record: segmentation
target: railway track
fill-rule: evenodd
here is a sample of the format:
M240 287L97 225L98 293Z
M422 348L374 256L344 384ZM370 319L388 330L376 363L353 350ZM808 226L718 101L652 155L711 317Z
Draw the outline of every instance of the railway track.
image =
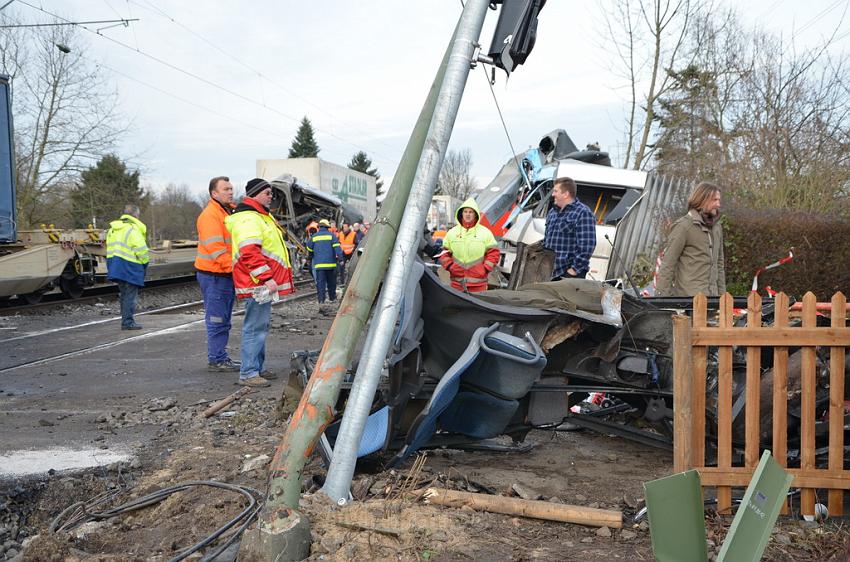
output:
M33 304L26 303L23 299L17 298L10 299L0 302L0 316L13 315L22 312L29 312L39 310L46 310L67 304L85 304L95 302L105 296L117 295L118 291L117 285L109 282L84 289L82 297L70 298L59 292L45 294L41 302ZM171 288L196 283L195 274L177 277L147 281L142 291L167 287Z
M50 353L56 349L55 345L37 345L39 338L46 338L55 343L57 335L65 343L85 340L72 335L87 329L91 331L102 325L120 321L120 316L116 316L68 326L54 328L5 338L0 341L7 350L12 343L23 352L26 358L0 367L0 374L14 371L18 369L48 364L66 359L107 349L129 343L137 342L174 333L204 322L204 318L169 323L168 326L146 330L142 333L128 336L126 332L107 332L109 342L95 336L96 342L73 350L56 353ZM173 314L203 307L203 301L194 301L136 313L136 317L145 316ZM284 297L272 306L279 306L297 301L316 297L315 293L308 289L314 284L310 281L295 281L296 288L301 290L291 295ZM234 311L233 316L244 316L244 309ZM15 359L16 355L7 355L4 359Z
M21 299L16 298L0 301L0 316L14 315L19 313L46 310L65 305L87 304L97 302L105 296L117 296L118 292L117 284L109 283L104 283L84 290L83 296L76 298L69 298L59 292L45 294L41 302L34 304L29 304ZM183 286L193 285L197 283L195 274L184 276L146 281L145 286L142 290L143 293L162 288L177 288ZM312 284L312 280L294 281L297 288ZM197 302L202 304L202 300Z

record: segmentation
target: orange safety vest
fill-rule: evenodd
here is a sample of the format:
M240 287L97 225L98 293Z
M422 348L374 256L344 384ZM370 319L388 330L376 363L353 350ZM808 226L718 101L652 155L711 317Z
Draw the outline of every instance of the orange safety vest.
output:
M447 230L437 230L433 232L432 237L432 241L436 241L439 237L439 239L444 239L447 233Z
M194 265L197 270L212 273L232 273L231 246L231 236L224 223L224 219L230 214L215 199L211 199L198 217L196 223L198 234L198 242L196 259Z
M356 247L355 241L356 237L356 233L351 229L347 234L341 231L338 235L342 250L345 255L351 255Z

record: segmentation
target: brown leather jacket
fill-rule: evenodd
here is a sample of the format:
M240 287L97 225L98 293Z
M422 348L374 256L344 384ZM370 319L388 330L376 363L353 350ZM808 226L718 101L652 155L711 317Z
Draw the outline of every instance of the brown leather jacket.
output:
M708 296L719 296L726 292L722 225L717 221L711 228L705 224L696 209L676 221L670 234L657 278L656 295L661 296L691 296L702 293Z

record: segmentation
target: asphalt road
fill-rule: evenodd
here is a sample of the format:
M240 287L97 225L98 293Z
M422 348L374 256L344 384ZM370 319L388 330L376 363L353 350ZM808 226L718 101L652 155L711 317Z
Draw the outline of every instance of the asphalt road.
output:
M237 390L238 373L212 373L207 370L205 330L202 311L140 316L141 331L120 331L116 320L30 337L21 336L102 318L57 318L46 323L45 318L20 316L6 322L0 336L0 459L0 479L86 465L100 465L133 456L162 430L161 418L179 424L181 408L206 400L217 400ZM282 375L268 388L259 390L263 396L280 397L288 369L291 351L319 348L333 318L319 314L317 305L310 300L276 306L267 347L266 367ZM237 358L242 317L234 317L230 343L231 353ZM14 366L71 352L72 356L29 366ZM173 404L164 418L154 410L164 401ZM72 354L98 345L94 351ZM124 419L124 423L109 422Z

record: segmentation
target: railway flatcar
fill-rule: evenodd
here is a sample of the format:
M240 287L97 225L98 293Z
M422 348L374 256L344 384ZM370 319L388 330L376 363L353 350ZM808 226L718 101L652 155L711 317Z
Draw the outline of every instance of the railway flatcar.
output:
M43 226L41 230L19 231L15 243L0 243L0 299L6 299L16 296L31 304L39 302L46 293L58 290L68 298L79 298L86 287L107 282L105 237L106 231L92 228L86 229L60 230L52 226ZM150 250L150 261L145 280L157 280L190 276L194 271L197 241L162 241Z

